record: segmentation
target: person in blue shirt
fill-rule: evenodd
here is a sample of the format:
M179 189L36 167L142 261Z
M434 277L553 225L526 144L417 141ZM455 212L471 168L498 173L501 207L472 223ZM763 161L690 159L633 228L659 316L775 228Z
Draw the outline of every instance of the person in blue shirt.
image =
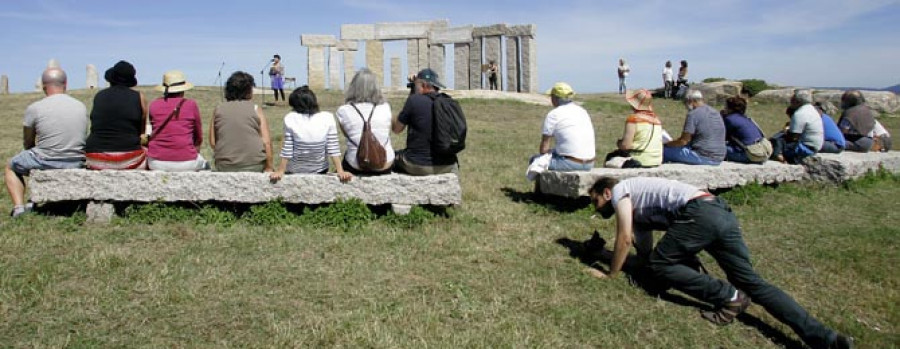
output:
M824 133L824 143L818 153L841 153L846 147L846 142L842 133L832 117L825 113L823 110L821 102L816 102L814 105L822 118Z
M762 131L753 120L746 116L747 101L740 97L730 97L726 101L725 109L721 111L726 130L726 161L746 163L764 163L767 158L758 158L748 155L746 147L767 140Z

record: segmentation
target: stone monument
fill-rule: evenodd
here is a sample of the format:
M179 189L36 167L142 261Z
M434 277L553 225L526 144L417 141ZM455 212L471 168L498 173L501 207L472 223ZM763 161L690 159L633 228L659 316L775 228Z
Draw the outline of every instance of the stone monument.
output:
M99 78L98 73L95 66L89 63L86 67L86 87L90 90L94 90L99 88Z
M7 75L3 75L1 76L0 77L0 94L4 95L9 94L8 77Z

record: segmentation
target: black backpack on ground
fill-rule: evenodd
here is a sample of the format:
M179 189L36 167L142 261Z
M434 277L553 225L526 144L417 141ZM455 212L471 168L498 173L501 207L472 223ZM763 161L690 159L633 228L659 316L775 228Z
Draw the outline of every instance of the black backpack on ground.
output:
M448 155L456 154L465 149L465 142L467 130L467 126L465 116L457 101L445 93L428 94L433 101L432 142L432 151L439 154Z

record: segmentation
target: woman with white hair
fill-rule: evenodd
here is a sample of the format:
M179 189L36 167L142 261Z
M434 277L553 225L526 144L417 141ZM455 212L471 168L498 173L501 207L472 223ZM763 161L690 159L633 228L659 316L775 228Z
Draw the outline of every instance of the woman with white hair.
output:
M342 164L345 169L354 174L361 174L378 175L390 173L395 154L391 144L390 137L392 114L390 106L382 95L378 78L372 71L366 68L361 68L354 76L345 93L345 104L338 108L336 115L343 134L347 140L347 147ZM379 168L369 168L357 161L357 155L364 129L368 123L375 138L385 151L385 164Z

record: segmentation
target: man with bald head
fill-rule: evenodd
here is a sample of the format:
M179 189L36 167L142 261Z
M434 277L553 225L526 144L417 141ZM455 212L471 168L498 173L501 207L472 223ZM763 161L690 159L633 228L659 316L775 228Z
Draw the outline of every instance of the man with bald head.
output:
M66 94L67 80L65 72L59 68L49 68L42 73L43 90L46 97L28 106L25 111L23 126L23 151L14 156L9 162L5 170L5 180L7 188L14 205L11 216L16 217L31 211L31 205L25 202L25 184L24 177L29 175L31 170L70 169L84 167L84 146L88 124L86 105Z

